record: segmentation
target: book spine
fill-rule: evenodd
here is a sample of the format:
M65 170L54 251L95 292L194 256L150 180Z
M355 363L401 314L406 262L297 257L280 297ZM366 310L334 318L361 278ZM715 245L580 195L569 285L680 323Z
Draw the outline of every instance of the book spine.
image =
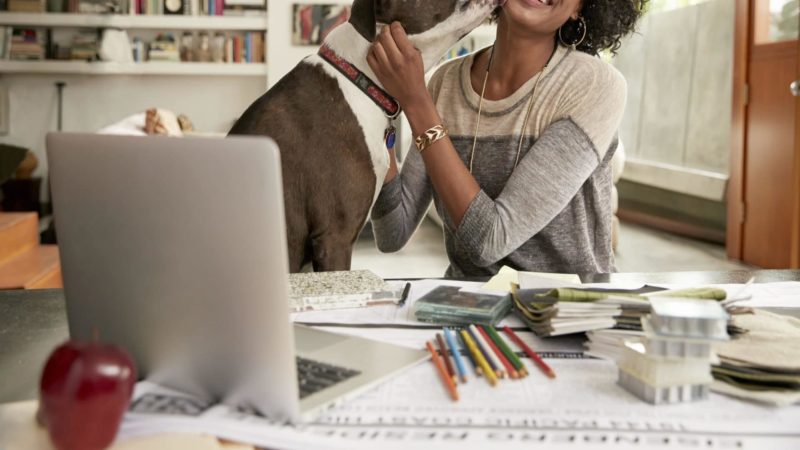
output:
M224 0L214 0L215 2L215 9L216 15L218 15L222 16L224 12Z

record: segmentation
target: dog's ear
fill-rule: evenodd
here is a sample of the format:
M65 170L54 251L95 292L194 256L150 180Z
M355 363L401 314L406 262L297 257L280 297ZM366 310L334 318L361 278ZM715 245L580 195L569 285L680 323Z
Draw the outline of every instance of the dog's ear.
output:
M351 15L349 21L360 35L364 37L368 41L372 42L376 35L376 23L375 0L355 0L351 9Z

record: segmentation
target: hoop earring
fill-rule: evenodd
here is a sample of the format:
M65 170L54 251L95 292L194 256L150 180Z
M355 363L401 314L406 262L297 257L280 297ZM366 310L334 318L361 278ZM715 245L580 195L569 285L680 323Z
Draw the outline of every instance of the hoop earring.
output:
M573 50L576 50L578 45L582 44L586 38L588 29L585 20L582 16L579 16L577 20L572 20L568 22L576 22L579 32L581 32L581 37L577 40L570 43L565 42L562 33L563 26L558 29L558 37L561 44L568 47L572 47Z

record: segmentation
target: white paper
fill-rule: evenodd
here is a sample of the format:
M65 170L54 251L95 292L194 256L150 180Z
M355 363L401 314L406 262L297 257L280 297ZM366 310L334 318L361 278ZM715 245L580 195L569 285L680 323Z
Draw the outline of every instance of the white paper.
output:
M669 289L680 289L702 287L717 287L725 290L729 297L743 297L747 299L735 303L736 306L766 308L800 308L800 282L792 281L787 282L740 284L717 284L709 285L683 284L657 285Z
M547 360L557 374L557 379L549 380L526 360L531 375L521 381L505 380L492 389L484 380L472 378L458 388L462 400L454 403L443 388L433 365L427 363L417 366L357 398L331 410L309 423L296 427L283 426L218 405L197 417L127 414L119 437L170 431L203 432L274 449L293 448L403 449L436 447L445 449L484 448L488 445L501 445L503 449L558 448L580 449L589 448L760 448L779 449L800 448L800 407L768 408L714 394L708 401L685 404L654 406L642 402L616 385L616 369L613 363L597 360ZM140 384L137 388L137 397L156 388Z

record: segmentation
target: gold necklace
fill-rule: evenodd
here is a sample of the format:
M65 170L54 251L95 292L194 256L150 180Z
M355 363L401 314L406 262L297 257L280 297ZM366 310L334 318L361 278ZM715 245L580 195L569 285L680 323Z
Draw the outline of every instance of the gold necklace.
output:
M520 134L520 138L514 166L515 169L518 165L525 134L535 100L535 94L540 81L543 77L556 51L557 45L540 72L539 72L530 94L530 98L525 117ZM469 172L473 173L473 167L474 157L477 141L486 87L488 80L489 72L493 61L494 53L494 46L493 44L482 86L478 108L473 142L470 155Z

